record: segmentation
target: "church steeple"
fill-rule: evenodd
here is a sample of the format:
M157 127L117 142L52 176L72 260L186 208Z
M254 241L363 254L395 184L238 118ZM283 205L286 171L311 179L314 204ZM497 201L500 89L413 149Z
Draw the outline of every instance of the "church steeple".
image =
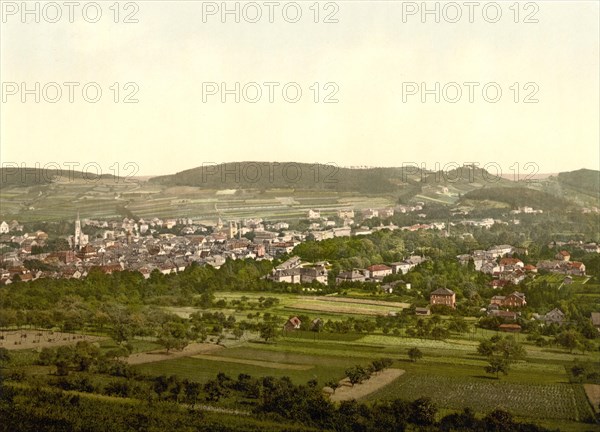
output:
M75 222L75 226L73 240L72 245L74 249L79 249L87 244L88 240L87 241L87 236L83 233L81 225L80 215L78 210L77 215Z

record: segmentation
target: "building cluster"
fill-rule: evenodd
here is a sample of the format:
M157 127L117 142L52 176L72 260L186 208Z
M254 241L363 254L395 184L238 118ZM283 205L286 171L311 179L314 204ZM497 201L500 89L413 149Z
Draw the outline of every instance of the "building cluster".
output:
M66 237L69 246L59 250L43 252L47 244L48 236L45 232L23 233L23 226L16 221L0 223L0 243L10 245L9 251L0 255L0 284L9 284L16 280L27 281L42 277L59 278L83 278L93 269L109 273L122 270L133 270L141 272L146 278L155 270L165 274L176 273L193 263L220 267L229 259L243 259L270 260L291 252L298 244L310 238L318 241L330 238L366 235L381 229L395 230L400 228L391 224L372 228L354 225L355 209L339 209L336 214L343 221L341 226L336 226L336 221L322 217L320 210L310 210L307 215L312 224L308 230L302 232L289 229L289 224L283 221L268 223L259 218L223 222L219 217L215 225L206 225L187 218L167 218L107 220L81 219L78 214L75 220L73 234ZM323 266L302 264L294 268L278 269L272 279L294 283L327 282L327 269ZM390 209L368 210L361 214L363 218L374 214L390 216L396 211L407 212L421 210L423 205ZM415 265L413 261L392 264L394 273L398 264L403 272ZM364 279L376 279L377 271L371 274L367 268L360 271Z
M384 264L375 264L363 269L353 269L349 271L340 272L336 278L336 284L340 284L346 282L372 282L381 283L386 276L394 274L406 274L407 272L428 259L427 257L413 255L402 261L392 263L388 265Z
M565 250L561 250L555 255L554 260L544 260L537 263L537 269L547 271L551 273L555 273L568 275L583 276L586 274L586 267L582 262L576 261L571 261L571 256L569 252Z
M493 247L486 251L482 250L478 250L474 251L470 254L459 255L457 258L461 264L466 265L472 261L476 270L494 276L491 285L495 288L501 288L508 284L518 285L529 275L534 276L539 270L568 275L584 276L586 268L582 262L575 261L571 261L569 252L562 250L557 253L554 260L543 260L538 262L535 266L530 264L525 265L521 259L511 256L516 253L527 255L527 251L525 249L514 247L510 245L499 245Z
M512 214L542 214L544 210L539 209L535 209L531 207L527 206L523 206L525 207L520 207L514 210L509 211Z
M328 278L328 272L327 267L329 264L325 262L321 262L313 264L307 263L303 263L299 257L294 256L274 268L268 279L278 282L283 282L296 284L317 282L323 284L327 284Z

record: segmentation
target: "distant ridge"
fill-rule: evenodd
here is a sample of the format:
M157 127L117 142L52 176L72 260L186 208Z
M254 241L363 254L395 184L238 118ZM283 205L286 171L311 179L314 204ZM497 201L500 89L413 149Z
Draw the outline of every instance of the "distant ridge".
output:
M79 181L90 181L98 178L103 179L111 179L115 178L113 175L105 174L98 176L93 172L85 172L72 170L68 170L24 167L14 168L11 167L7 168L0 168L0 187L6 187L10 186L23 187L42 185L53 183L61 179L68 181L78 180Z
M386 193L396 192L404 187L417 182L421 176L421 171L415 168L408 169L398 168L362 168L356 169L344 168L326 164L312 164L289 162L278 163L270 162L238 162L199 167L187 170L171 175L154 177L148 180L152 183L170 186L191 186L209 189L272 189L281 188L285 189L322 190L329 190L341 192Z

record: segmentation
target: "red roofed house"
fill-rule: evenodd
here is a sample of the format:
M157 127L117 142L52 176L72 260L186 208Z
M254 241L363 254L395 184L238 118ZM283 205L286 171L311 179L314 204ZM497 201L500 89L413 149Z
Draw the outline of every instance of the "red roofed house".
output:
M510 282L507 280L503 280L495 279L491 281L490 285L494 288L500 288L505 286Z
M561 251L557 253L555 257L557 260L568 261L570 260L570 254L568 251L562 250Z
M504 307L522 307L526 305L525 294L516 291L506 296L493 296L491 300L490 304L493 304Z
M373 265L368 267L367 269L371 278L380 277L384 277L392 274L392 268L382 264L376 264L378 265Z
M581 262L573 261L574 262L570 262L569 271L570 274L577 275L585 275L585 271L586 269L585 265Z
M296 316L293 316L285 323L284 328L285 331L288 331L300 329L300 327L302 323L300 319Z
M515 258L511 258L505 257L507 258L501 258L499 264L502 271L505 267L512 268L518 267L523 268L523 262L519 259Z
M445 305L455 309L455 302L456 304L455 295L453 291L446 288L440 288L430 293L430 305Z

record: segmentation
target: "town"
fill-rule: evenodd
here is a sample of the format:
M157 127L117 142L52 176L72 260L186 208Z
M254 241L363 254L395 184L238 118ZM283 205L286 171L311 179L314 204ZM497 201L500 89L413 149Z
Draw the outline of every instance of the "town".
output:
M0 353L8 359L9 383L44 382L46 387L105 395L118 404L122 397L140 401L150 392L159 404L177 401L196 406L207 420L217 411L231 420L248 406L270 416L299 417L318 428L324 425L303 407L256 399L261 392L270 392L270 376L292 378L288 392L308 392L318 404L326 403L332 417L356 398L370 411L370 400L393 404L401 397L429 405L429 418L402 417L401 424L427 425L451 421L436 411L474 407L483 425L494 421L495 416L516 415L540 430L559 424L566 430L583 430L597 421L600 370L596 363L600 333L600 247L594 226L599 214L594 206L555 211L544 203L484 210L472 205L439 205L434 197L452 195L448 187L438 187L431 198L383 207L331 206L306 208L300 216L231 217L225 212L215 212L214 218L129 216L121 218L74 214L72 220L20 222L9 218L0 223ZM440 398L439 385L453 389L455 397ZM163 387L173 394L173 398L163 396ZM509 421L517 431L520 419Z

